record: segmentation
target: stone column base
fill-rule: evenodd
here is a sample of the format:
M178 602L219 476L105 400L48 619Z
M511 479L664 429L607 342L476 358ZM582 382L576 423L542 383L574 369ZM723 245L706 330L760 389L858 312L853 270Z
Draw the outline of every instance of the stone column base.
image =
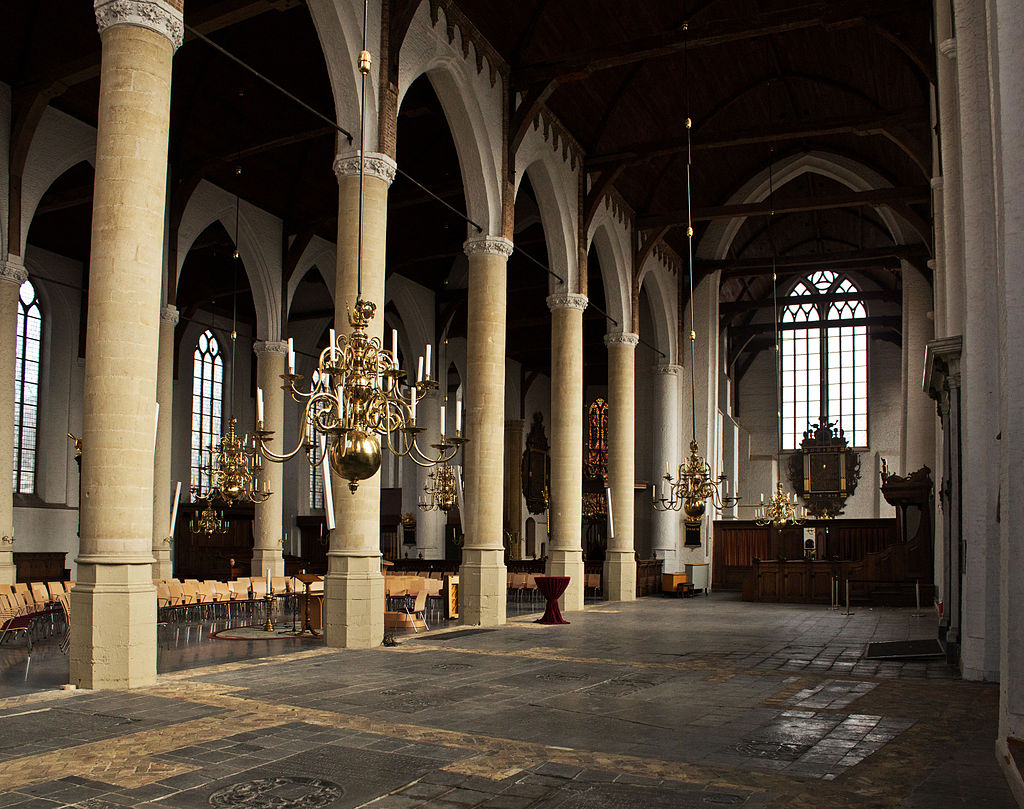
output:
M662 570L666 573L672 573L681 572L682 566L678 559L676 550L671 550L653 549L653 558L663 560L663 565Z
M380 571L381 554L364 556L346 555L336 552L329 552L329 570L324 583L325 594L323 612L323 623L326 646L338 648L374 648L383 643L385 599L384 579Z
M584 607L584 590L585 586L584 567L581 550L572 550L552 549L546 567L545 574L549 576L570 576L570 581L568 587L559 601L561 611L581 611Z
M464 624L486 626L506 624L507 570L504 563L504 549L489 549L465 548L459 574L459 599L460 621Z
M608 600L615 601L632 601L636 599L636 570L635 555L633 551L621 551L607 550L604 568L604 591Z
M251 575L258 578L265 577L268 569L272 576L284 576L284 563L281 546L274 548L254 548L251 566Z
M161 541L159 545L153 547L152 552L155 560L152 567L152 578L155 580L172 578L173 574L173 567L171 555L171 546L168 542Z
M0 585L7 584L14 584L16 581L16 568L13 562L13 555L12 551L7 550L5 551L0 551Z
M77 582L70 596L72 618L69 668L70 682L79 688L96 689L122 689L153 686L156 682L157 648L156 628L157 618L156 590L152 582L151 564L95 564L79 558Z

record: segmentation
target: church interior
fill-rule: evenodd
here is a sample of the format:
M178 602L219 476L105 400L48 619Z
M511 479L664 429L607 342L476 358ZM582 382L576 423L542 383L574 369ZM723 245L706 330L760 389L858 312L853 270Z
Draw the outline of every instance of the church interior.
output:
M1024 344L1024 5L1018 0L659 0L630 4L557 0L15 0L0 11L0 456L12 459L12 493L0 492L0 706L3 806L494 806L1024 806L1024 670L1022 562L1024 384L1008 362Z

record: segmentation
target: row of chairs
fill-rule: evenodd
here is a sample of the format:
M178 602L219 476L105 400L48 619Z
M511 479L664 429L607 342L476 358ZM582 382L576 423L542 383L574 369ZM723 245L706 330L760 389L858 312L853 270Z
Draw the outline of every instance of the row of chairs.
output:
M44 608L57 603L61 596L68 595L75 582L71 581L48 581L46 582L18 582L14 584L0 585L0 595L20 597L26 605Z
M226 582L215 580L180 579L173 578L154 581L157 591L157 606L163 617L171 619L180 617L185 619L224 616L230 619L240 612L252 615L264 604L268 593L267 578L241 578ZM275 599L293 599L306 591L303 583L292 577L281 576L270 578L269 594ZM311 594L322 594L323 582L314 582L310 588Z
M418 631L418 626L421 622L424 628L428 628L426 621L428 613L439 617L443 615L443 574L439 572L432 572L427 575L385 574L385 582L386 610L391 611L402 611L412 617L414 630Z
M541 574L508 572L507 577L507 589L510 597L521 603L524 598L528 598L532 602L539 600L539 593L535 579ZM584 579L584 595L591 594L598 598L601 593L601 573L587 573Z
M27 641L26 680L31 660L33 643L58 631L62 631L61 651L67 653L68 632L70 625L70 611L69 594L73 583L51 582L44 583L34 582L11 585L0 585L0 644L20 634Z

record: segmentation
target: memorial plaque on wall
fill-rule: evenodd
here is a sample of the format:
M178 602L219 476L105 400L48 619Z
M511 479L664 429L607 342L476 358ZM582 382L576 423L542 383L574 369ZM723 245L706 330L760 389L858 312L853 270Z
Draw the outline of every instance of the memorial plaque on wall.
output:
M809 514L819 518L833 518L842 514L847 499L854 493L860 474L860 456L850 448L843 432L835 423L817 423L804 432L800 448L791 458L789 469L790 482L803 501Z

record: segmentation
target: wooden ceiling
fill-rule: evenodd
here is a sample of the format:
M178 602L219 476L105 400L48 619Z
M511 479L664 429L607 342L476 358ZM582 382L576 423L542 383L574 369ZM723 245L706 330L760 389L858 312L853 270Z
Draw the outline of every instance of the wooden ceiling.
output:
M593 185L609 180L635 213L637 224L685 256L686 116L693 118L692 198L697 244L711 223L730 217L746 216L724 262L698 261L696 278L722 268L723 324L748 326L767 298L773 256L781 273L822 266L851 269L886 301L899 301L899 261L907 259L923 270L931 249L929 183L931 171L930 96L934 67L930 0L685 0L655 0L626 4L604 0L427 0L442 7L457 6L506 61L514 90L530 103L543 101L579 144ZM194 37L179 50L174 63L169 174L172 222L198 181L206 179L283 219L289 237L335 239L337 187L331 168L336 136L329 126ZM100 46L91 8L80 0L18 1L0 7L0 79L13 87L15 140L46 102L87 123L95 124ZM330 118L334 110L324 59L308 10L300 0L186 0L186 22ZM388 268L439 292L438 323L464 323L463 224L411 182L399 177L389 196ZM412 86L398 115L398 162L403 169L459 210L465 206L457 156L439 104L427 79ZM544 305L547 275L520 256L511 260L509 353L535 372L549 369L550 328ZM736 190L774 161L813 151L827 152L864 165L891 187L856 192L819 174L807 174L776 188L772 204L730 205ZM91 172L79 167L49 190L32 225L31 242L79 258L87 257ZM215 256L186 263L204 269L196 281L183 279L179 308L214 299L233 288L230 269L211 271ZM546 262L542 228L517 222L516 244ZM912 235L910 245L895 245L879 209L891 211ZM390 0L396 13L414 0ZM224 248L219 237L206 246L216 254Z

